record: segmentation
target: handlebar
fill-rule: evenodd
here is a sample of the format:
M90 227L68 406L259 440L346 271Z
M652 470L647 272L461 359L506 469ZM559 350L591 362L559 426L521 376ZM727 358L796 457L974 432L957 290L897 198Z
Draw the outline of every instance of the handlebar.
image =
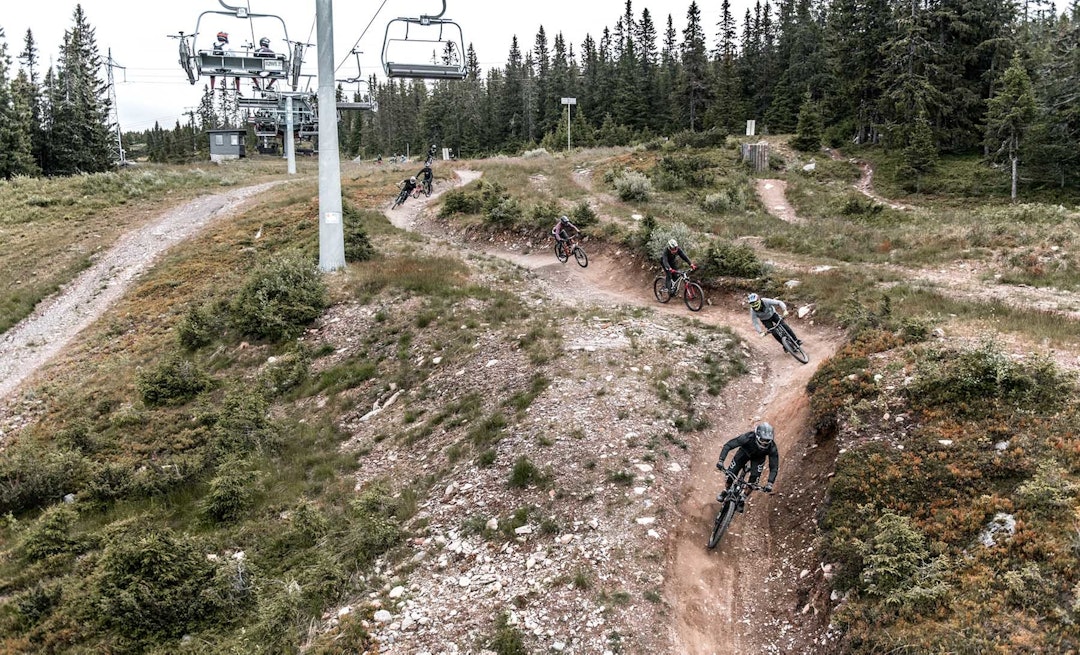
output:
M764 486L744 480L732 473L729 469L725 467L722 470L726 477L730 478L734 481L742 484L754 490L770 493L770 492L766 490Z

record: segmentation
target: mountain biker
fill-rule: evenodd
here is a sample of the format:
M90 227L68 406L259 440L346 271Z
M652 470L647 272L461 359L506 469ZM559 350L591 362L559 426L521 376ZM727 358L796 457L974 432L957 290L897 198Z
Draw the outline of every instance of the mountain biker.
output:
M671 293L675 293L675 284L674 280L680 273L676 266L676 257L680 258L688 264L693 271L697 268L679 246L676 240L673 238L668 241L666 249L663 252L661 259L661 264L666 276L666 286Z
M723 447L716 465L718 470L725 470L724 462L729 450L738 449L727 469L734 477L740 476L748 462L750 466L749 483L756 484L763 470L766 458L768 458L769 470L768 481L764 488L767 493L771 492L778 473L779 455L774 436L774 429L768 422L761 422L753 430L742 434L728 441ZM728 476L725 489L717 497L717 502L724 502L735 478Z
M556 222L551 231L556 240L558 245L562 246L566 242L572 237L580 234L580 229L570 221L568 217L564 215ZM568 233L573 230L573 234Z
M254 57L267 58L271 58L275 57L275 53L270 47L270 39L266 37L262 37L259 41L259 46L254 53ZM257 78L253 82L255 90L270 90L276 80L270 79L265 88L261 88ZM265 71L259 73L260 78L264 78L269 76L269 72Z
M406 197L416 188L417 184L417 179L414 175L402 181L401 185L404 193Z
M225 54L225 48L229 43L229 37L227 32L219 31L216 36L216 40L212 49L212 54L216 56L220 56ZM215 87L216 75L210 75L210 91L213 92ZM235 89L239 92L240 84L240 79L238 76L235 80ZM223 81L223 93L225 89L225 84ZM218 69L223 73L225 69Z
M803 344L793 330L782 318L788 314L787 305L781 300L762 297L755 293L750 293L747 297L747 302L750 307L750 313L754 329L763 337L767 334L769 330L778 324L783 324L798 345ZM781 337L777 330L773 330L772 334L778 342L782 343ZM780 307L780 312L776 312L776 307Z
M433 171L429 161L425 165L419 172L418 174L421 178L424 185L429 189L433 178Z

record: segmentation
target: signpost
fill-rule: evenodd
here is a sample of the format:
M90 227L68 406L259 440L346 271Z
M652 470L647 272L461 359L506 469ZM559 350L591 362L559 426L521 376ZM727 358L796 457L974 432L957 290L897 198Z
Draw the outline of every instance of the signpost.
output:
M578 100L574 97L563 97L560 103L567 106L567 149L569 153L571 146L570 136L571 114L571 105L576 105Z

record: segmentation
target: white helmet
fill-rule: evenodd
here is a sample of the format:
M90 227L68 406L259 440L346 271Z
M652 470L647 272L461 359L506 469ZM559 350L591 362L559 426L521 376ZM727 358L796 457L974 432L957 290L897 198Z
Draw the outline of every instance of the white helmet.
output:
M669 249L674 250L678 248L679 246L677 241L673 238L668 241L667 246Z

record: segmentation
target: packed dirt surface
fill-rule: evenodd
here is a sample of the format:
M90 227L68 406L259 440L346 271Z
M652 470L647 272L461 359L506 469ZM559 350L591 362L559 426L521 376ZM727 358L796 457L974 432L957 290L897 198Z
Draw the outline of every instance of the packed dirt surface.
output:
M794 224L800 224L804 222L796 213L794 209L787 200L786 193L787 182L783 180L773 179L757 179L755 184L758 195L768 212L786 222Z
M813 557L814 511L823 494L824 482L833 465L833 453L818 453L807 427L807 404L804 387L817 365L836 350L844 338L838 331L813 325L812 312L803 321L789 317L812 358L805 366L786 355L772 338L758 339L740 295L709 295L709 305L693 315L677 299L662 305L652 296L652 270L628 271L623 261L604 252L590 252L587 268L556 262L549 243L471 241L424 213L424 201L385 212L393 223L513 262L559 291L563 302L585 307L618 302L654 311L658 315L730 327L743 341L751 372L726 387L706 418L713 427L690 442L689 471L677 493L677 515L668 519L670 530L665 548L663 597L670 610L666 648L656 651L677 654L772 653L814 653L823 650L827 637L827 607L812 595L814 587L823 580ZM722 480L714 466L723 443L759 420L774 424L782 460L775 494L756 494L715 551L704 547L718 506L714 499ZM477 178L478 172L462 170L456 172L462 184ZM549 417L558 425L564 417Z
M873 182L874 168L869 162L855 158L848 158L847 161L859 168L861 172L860 177L852 186L866 196L893 209L900 210L906 210L911 209L911 207L895 201L887 199L875 192L873 186ZM838 161L844 160L844 158L837 150L829 148L828 153L831 159Z
M32 314L8 331L0 342L0 405L25 380L69 343L129 289L134 279L148 268L159 255L172 246L191 237L212 221L233 214L246 200L281 182L271 182L202 197L162 213L141 228L124 236L110 249L96 258L95 263L54 296L39 305Z

